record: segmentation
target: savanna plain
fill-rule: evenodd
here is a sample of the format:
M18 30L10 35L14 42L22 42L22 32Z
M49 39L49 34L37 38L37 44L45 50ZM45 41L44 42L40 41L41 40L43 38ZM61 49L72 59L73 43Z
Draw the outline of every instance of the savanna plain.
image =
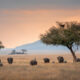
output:
M0 58L3 64L3 67L0 67L0 80L80 80L80 65L79 61L78 63L73 63L72 59L72 55L68 54L58 54L54 55L52 54L34 55L24 54L26 55L0 55ZM64 58L67 62L68 63L58 63L57 58L59 56L63 56ZM38 60L38 65L32 66L30 65L30 61L35 58L36 57L37 62ZM13 64L8 64L7 59L9 57L13 57L14 61L13 60ZM44 57L50 58L50 63L44 63L43 58L46 58ZM80 54L77 54L77 57L80 57ZM54 61L55 61L55 63L51 63Z

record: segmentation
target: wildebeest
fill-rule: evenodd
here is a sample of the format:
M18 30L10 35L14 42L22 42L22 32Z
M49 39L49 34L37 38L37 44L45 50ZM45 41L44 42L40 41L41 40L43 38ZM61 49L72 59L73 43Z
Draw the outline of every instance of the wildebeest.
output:
M51 59L47 58L42 59L44 60L44 63L49 63L51 61L49 60Z
M77 58L77 62L80 62L80 58Z
M62 56L58 56L60 57L57 57L59 63L63 63L64 62L64 58Z
M0 59L0 67L4 66L3 65Z
M0 61L0 67L4 66L3 65Z
M11 64L13 63L13 58L11 57L9 58L7 58L8 63Z
M32 60L30 61L30 65L37 65L37 62L35 58L34 60Z
M1 60L0 58L0 62L1 64Z

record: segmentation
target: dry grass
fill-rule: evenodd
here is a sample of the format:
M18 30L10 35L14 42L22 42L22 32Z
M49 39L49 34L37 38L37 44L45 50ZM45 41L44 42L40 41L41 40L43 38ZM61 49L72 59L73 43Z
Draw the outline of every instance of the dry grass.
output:
M0 67L0 80L80 80L80 63L72 63L72 57L73 56L69 55L65 54L67 55L63 55L66 61L67 59L68 63L64 64L66 63L59 64L57 61L56 57L60 55L12 55L4 56L0 56L0 58L2 61L4 65L3 67ZM31 62L29 61L35 58L36 56L38 63L38 65L36 66L30 66L29 62ZM8 64L6 59L9 57L12 56L14 59L14 63L12 65ZM44 64L43 59L45 57L47 57L51 59L51 62L47 64ZM53 65L52 61L53 61L57 62L54 64ZM78 55L79 56L80 58L80 55Z

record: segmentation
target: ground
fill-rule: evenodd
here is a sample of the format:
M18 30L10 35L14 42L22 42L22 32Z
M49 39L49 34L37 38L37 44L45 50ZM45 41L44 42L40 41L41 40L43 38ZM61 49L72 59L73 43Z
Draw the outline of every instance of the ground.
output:
M0 80L80 80L80 63L73 63L72 60L72 56L67 54L62 54L63 57L64 55L65 61L66 59L68 63L59 63L58 64L57 59L56 57L60 55L56 54L58 55L51 55L53 54L49 55L48 54L46 55L6 55L8 56L3 55L3 57L1 54L0 59L2 60L3 66L4 67L0 67ZM38 65L36 66L31 66L29 63L31 62L29 61L35 58L35 56L38 62ZM7 58L9 57L13 57L14 59L14 60L13 64L8 64L7 62ZM43 61L43 57L44 58L46 57L50 58L51 62L50 60L50 63L45 64ZM77 56L80 57L79 53ZM55 61L55 63L51 63L54 61Z

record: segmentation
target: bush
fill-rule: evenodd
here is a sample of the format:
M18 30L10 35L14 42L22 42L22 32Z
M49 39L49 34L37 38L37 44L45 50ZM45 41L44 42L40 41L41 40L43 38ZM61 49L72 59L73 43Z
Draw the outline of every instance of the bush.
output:
M67 61L64 61L64 63L67 63Z

